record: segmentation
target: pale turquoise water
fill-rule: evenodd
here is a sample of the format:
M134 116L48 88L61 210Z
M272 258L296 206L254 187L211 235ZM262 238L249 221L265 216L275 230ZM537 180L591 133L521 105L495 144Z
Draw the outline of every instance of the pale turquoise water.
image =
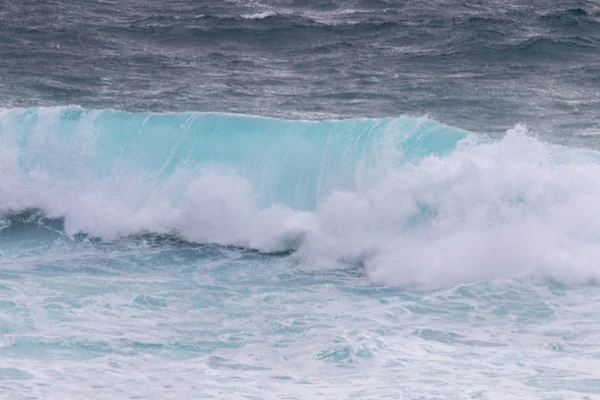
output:
M598 153L540 143L518 127L501 140L491 140L423 118L302 122L218 114L130 114L74 108L3 110L0 138L1 209L0 232L0 387L7 398L144 398L148 399L215 398L593 398L600 389L596 366L600 360L595 305L598 299L599 213Z
M5 362L0 374L6 398L65 398L65 393L87 398L182 398L227 397L268 398L283 397L370 398L524 398L593 398L600 387L595 372L598 353L594 304L600 294L595 286L567 286L558 283L536 284L506 280L462 284L448 289L423 292L373 285L361 270L315 270L281 257L215 246L192 245L173 240L148 237L101 243L66 239L31 225L11 231L12 240L2 235L3 249L36 238L37 244L18 254L3 254L1 279L2 339L0 355Z

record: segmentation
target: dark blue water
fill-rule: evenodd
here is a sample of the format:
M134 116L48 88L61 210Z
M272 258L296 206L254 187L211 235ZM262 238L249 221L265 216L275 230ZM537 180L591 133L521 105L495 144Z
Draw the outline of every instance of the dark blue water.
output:
M113 108L134 111L215 111L314 119L428 114L439 121L479 132L499 134L518 123L523 123L538 134L583 145L596 139L574 135L599 129L600 47L600 6L594 1L501 1L251 1L103 1L99 2L6 0L0 8L1 106L18 107L76 104L89 108Z

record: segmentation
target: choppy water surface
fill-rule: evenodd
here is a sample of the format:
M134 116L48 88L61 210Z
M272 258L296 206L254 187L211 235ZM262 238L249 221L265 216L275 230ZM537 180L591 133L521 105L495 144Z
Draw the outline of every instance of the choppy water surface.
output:
M194 245L148 237L101 245L58 239L49 251L29 250L27 255L3 257L2 320L3 341L0 354L7 362L1 370L3 392L10 398L64 398L66 393L91 398L301 398L594 398L599 388L596 374L598 324L594 320L598 291L589 287L567 287L561 284L535 285L506 281L466 284L434 292L410 292L368 283L360 271L327 271L302 268L283 258L227 248ZM41 235L28 226L21 235Z
M470 1L430 2L362 1L171 1L151 0L123 2L110 0L92 4L69 0L43 1L9 0L0 10L1 91L4 105L16 106L77 104L89 108L115 108L133 111L222 111L296 118L329 118L380 117L428 113L442 122L480 132L500 134L517 123L526 123L534 132L561 141L589 144L600 128L597 113L600 69L600 7L596 1Z

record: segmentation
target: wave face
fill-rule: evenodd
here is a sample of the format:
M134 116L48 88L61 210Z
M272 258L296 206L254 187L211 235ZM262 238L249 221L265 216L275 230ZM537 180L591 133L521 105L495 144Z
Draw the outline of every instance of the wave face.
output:
M565 283L598 280L595 263L600 255L600 225L595 222L600 212L600 153L545 144L527 136L524 127L513 128L500 140L492 140L424 118L400 118L310 121L295 121L227 114L195 113L152 114L62 107L54 108L4 109L0 113L0 211L5 217L0 230L10 225L14 215L38 209L48 218L62 220L66 234L83 233L106 240L144 233L174 235L191 242L239 246L267 252L295 251L292 259L321 268L360 265L373 280L387 284L426 286L444 286L466 281L503 278L554 279Z

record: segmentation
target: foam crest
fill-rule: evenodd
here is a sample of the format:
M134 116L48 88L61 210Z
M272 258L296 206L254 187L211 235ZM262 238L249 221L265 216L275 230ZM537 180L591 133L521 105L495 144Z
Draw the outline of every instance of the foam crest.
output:
M253 13L243 14L240 16L244 19L263 19L277 15L274 11L268 10L264 11Z
M600 171L596 155L546 145L526 136L522 128L513 129L502 141L457 150L445 158L429 157L411 165L390 171L372 188L363 193L334 193L318 210L320 227L303 250L315 262L331 256L330 261L345 256L363 263L372 278L382 283L431 287L446 286L469 281L503 278L520 278L553 279L569 283L597 280L599 276L595 261L600 255L600 228L593 217L600 211L600 183L594 178Z

